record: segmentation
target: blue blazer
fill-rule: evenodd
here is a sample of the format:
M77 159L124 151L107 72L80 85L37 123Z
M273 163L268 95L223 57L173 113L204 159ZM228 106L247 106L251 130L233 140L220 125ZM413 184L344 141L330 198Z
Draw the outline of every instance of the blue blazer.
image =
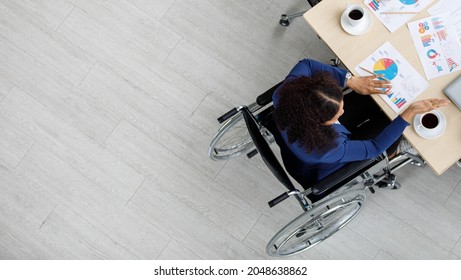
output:
M349 162L370 159L378 156L384 152L387 148L397 140L409 124L399 115L378 135L372 139L366 140L350 140L351 133L342 125L338 123L332 125L334 129L338 132L337 146L333 149L324 153L314 152L308 153L299 145L298 141L289 144L286 131L281 131L278 143L281 147L282 157L287 171L301 184L305 186L316 182L340 168ZM340 86L345 87L345 82L346 70L335 67L309 59L305 59L300 61L290 72L285 81L304 76L310 77L317 72L328 72L335 78ZM274 91L273 102L275 108L277 107L279 99L280 88L283 87L283 82L280 87Z

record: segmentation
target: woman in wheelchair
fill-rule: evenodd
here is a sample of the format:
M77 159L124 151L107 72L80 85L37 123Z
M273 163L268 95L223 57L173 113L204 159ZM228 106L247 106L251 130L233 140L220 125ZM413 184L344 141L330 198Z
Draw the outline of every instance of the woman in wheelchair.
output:
M349 162L374 158L386 151L389 156L396 153L397 147L403 132L410 124L416 114L423 113L439 107L447 105L449 101L442 99L429 99L418 101L413 103L391 122L368 95L373 94L382 94L392 85L377 75L365 77L353 77L345 70L305 58L299 62L291 71L279 88L274 91L273 99L275 120L280 133L276 139L280 147L284 164L288 172L302 185L307 185L316 182L340 168ZM345 87L351 88L352 92L342 95Z

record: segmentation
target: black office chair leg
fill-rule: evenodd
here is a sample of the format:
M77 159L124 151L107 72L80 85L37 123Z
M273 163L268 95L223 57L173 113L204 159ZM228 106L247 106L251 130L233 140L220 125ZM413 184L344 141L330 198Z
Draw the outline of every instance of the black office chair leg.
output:
M306 11L290 14L282 14L280 19L279 24L286 27L287 26L289 26L290 22L290 20L296 17L299 17L303 15L307 10Z

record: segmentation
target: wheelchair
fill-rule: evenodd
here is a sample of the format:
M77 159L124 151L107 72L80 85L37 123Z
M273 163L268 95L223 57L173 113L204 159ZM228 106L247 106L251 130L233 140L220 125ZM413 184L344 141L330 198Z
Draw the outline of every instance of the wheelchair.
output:
M297 189L270 146L274 142L281 147L284 143L276 126L273 116L272 95L281 82L257 97L255 102L247 106L238 106L217 119L222 125L213 138L208 151L209 157L214 160L228 160L246 154L250 159L259 153L264 162L278 180L287 190L279 196L268 202L270 208L290 197L294 197L303 209L303 213L290 222L274 235L266 247L266 253L271 256L276 256L280 257L293 255L304 251L320 243L348 224L359 212L365 204L367 192L375 193L374 187L381 189L397 189L401 187L397 181L394 172L407 164L419 166L425 165L424 159L406 152L400 153L389 160L385 153L376 158L367 160L349 163L316 183L307 186L303 184L301 190Z

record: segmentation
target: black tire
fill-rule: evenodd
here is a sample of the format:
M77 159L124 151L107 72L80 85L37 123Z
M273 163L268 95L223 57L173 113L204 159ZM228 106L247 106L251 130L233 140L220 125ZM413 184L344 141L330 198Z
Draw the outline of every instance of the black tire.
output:
M289 223L276 234L270 241L266 247L266 253L272 256L288 256L299 253L313 247L328 238L347 224L358 214L361 209L366 198L366 193L362 190L349 190L330 197L315 203L311 209L305 212Z

